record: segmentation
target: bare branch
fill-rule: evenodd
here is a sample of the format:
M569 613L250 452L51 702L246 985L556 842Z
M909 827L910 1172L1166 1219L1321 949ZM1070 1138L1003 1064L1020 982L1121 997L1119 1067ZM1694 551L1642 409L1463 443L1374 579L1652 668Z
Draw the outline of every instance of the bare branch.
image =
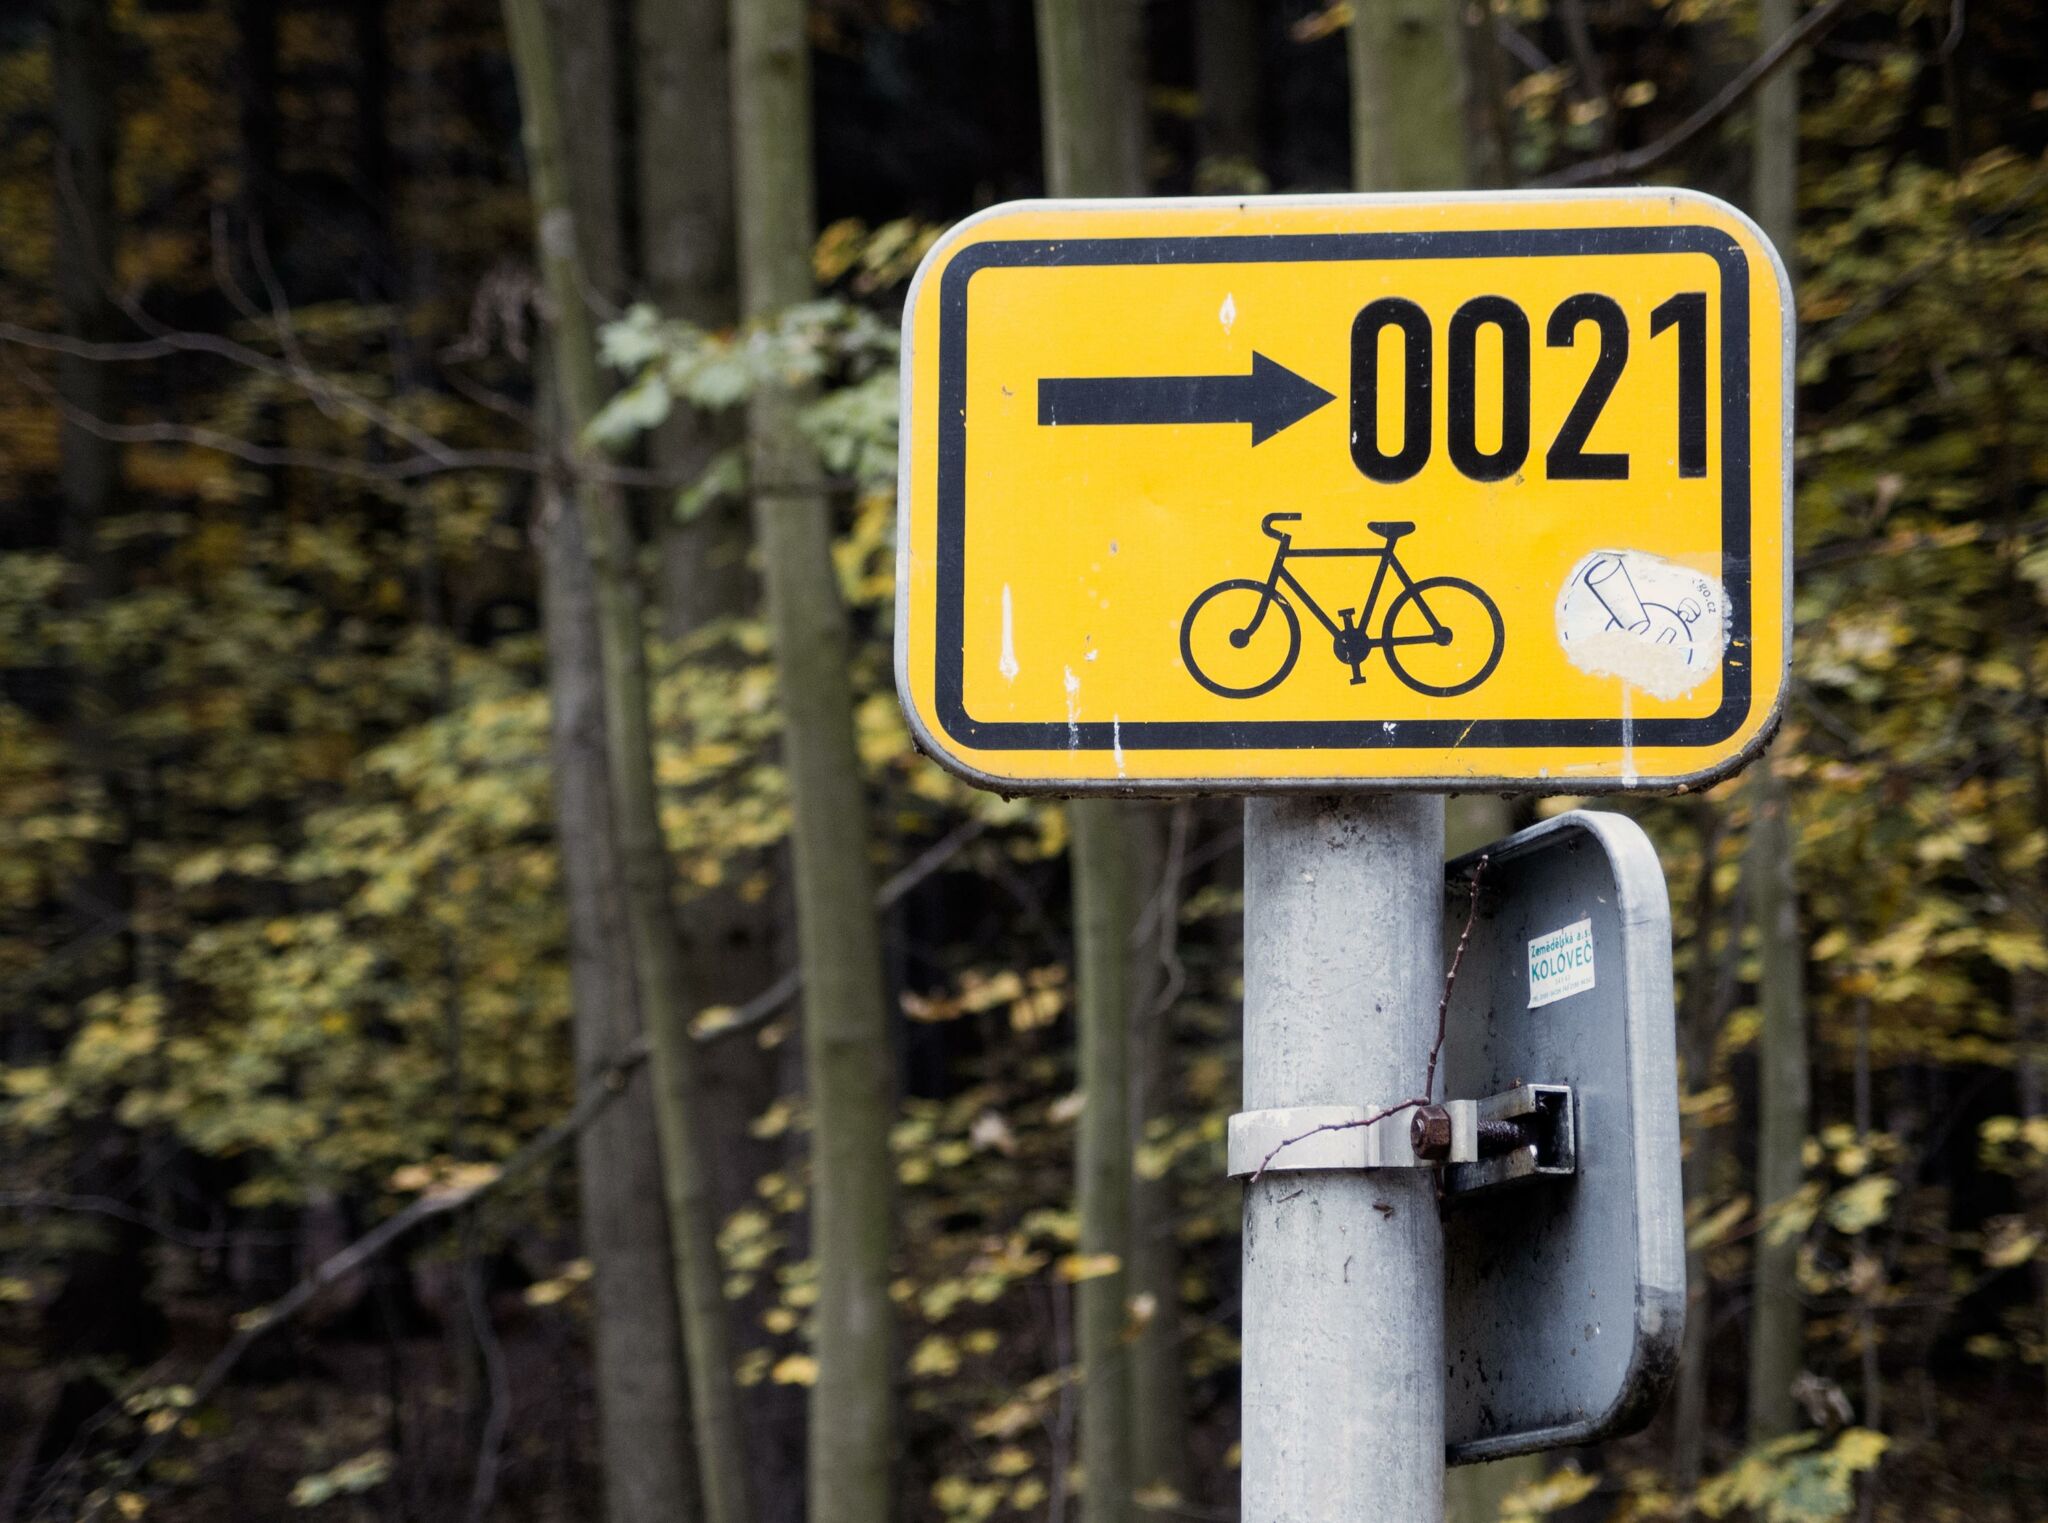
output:
M630 1043L582 1085L571 1111L513 1152L493 1173L470 1184L427 1193L327 1259L277 1301L243 1318L234 1337L218 1352L192 1384L191 1405L208 1401L256 1341L301 1312L320 1292L351 1275L419 1227L470 1208L527 1173L590 1126L627 1087L637 1069L648 1059L648 1046L644 1036ZM888 907L938 871L988 827L983 819L969 818L882 885L876 896L878 908ZM107 1501L135 1480L177 1431L175 1425L147 1438L123 1463L113 1481L96 1493L100 1499L82 1514L80 1523L89 1523L104 1511ZM706 1041L721 1037L780 1008L801 988L801 977L794 968L736 1012L733 1022L697 1038ZM495 1460L488 1472L480 1468L474 1496L486 1496L495 1485Z
M1758 87L1786 64L1799 49L1813 42L1834 25L1849 8L1849 0L1825 0L1761 54L1715 96L1669 132L1643 147L1587 160L1530 182L1535 187L1554 188L1584 185L1636 175L1665 161L1691 140L1733 112Z
M880 886L875 897L877 909L889 908L921 883L942 869L963 849L987 830L986 821L970 817ZM729 1013L723 1020L696 1035L704 1043L714 1042L767 1021L800 994L803 982L800 968L791 967L766 988Z
M38 379L30 382L32 387L42 392L61 417L95 437L122 444L182 445L214 452L263 468L300 469L373 482L402 483L451 472L480 469L513 470L536 475L544 465L537 457L512 451L442 449L431 455L415 455L383 463L289 448L258 445L237 436L204 427L165 422L126 424L103 419L51 393Z
M112 1197L41 1190L0 1191L0 1208L21 1212L48 1210L103 1216L139 1227L178 1246L204 1251L240 1246L284 1246L297 1240L291 1233L235 1230L206 1232L184 1228Z
M179 445L211 451L266 469L300 469L364 481L403 483L462 471L500 470L540 476L551 467L542 457L523 451L455 448L436 442L433 449L386 461L373 461L312 451L261 445L215 429L165 421L131 424L105 419L70 404L30 370L14 364L13 371L63 417L87 433L116 443ZM585 458L561 463L561 472L623 487L674 488L689 484L690 476L676 473L614 465ZM67 353L83 350L144 349L151 345L96 345L62 340L22 344ZM10 339L9 326L0 322L0 343ZM104 354L87 354L87 358L110 358ZM114 358L155 357L125 354Z
M425 1194L319 1265L275 1302L243 1318L234 1337L218 1352L192 1384L190 1405L197 1406L211 1399L246 1354L262 1338L305 1308L319 1293L351 1275L420 1226L465 1209L523 1175L581 1133L604 1112L645 1057L644 1045L636 1043L585 1088L568 1114L523 1145L492 1174L474 1183ZM98 1517L112 1498L135 1480L178 1430L174 1424L147 1438L123 1463L112 1482L97 1492L97 1499L82 1513L82 1523Z

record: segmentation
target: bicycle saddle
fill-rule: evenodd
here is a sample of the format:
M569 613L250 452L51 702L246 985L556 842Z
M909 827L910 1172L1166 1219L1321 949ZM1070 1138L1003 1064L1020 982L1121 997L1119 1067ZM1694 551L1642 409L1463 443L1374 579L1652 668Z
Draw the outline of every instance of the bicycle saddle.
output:
M1276 528L1276 524L1298 521L1304 516L1298 512L1273 512L1265 515L1261 521L1261 529L1264 534L1277 540L1290 537L1287 531Z
M1389 522L1369 522L1366 526L1370 531L1382 535L1390 544L1415 530L1416 526L1413 522Z

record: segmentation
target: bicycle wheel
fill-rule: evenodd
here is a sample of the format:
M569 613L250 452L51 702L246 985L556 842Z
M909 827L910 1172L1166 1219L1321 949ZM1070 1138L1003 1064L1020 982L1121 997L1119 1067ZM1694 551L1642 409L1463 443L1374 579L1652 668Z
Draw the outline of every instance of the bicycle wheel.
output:
M1298 616L1284 597L1270 595L1272 606L1260 620L1260 605L1269 598L1268 583L1247 579L1231 579L1208 588L1191 603L1182 621L1180 643L1182 658L1190 674L1204 688L1226 698L1252 698L1271 690L1288 675L1300 654L1301 634ZM1199 661L1196 654L1198 646L1204 654Z
M1391 606L1377 642L1384 650L1390 668L1409 687L1424 694L1441 697L1457 696L1479 686L1494 672L1504 650L1504 627L1501 615L1490 597L1474 584L1451 576L1420 580L1407 587Z

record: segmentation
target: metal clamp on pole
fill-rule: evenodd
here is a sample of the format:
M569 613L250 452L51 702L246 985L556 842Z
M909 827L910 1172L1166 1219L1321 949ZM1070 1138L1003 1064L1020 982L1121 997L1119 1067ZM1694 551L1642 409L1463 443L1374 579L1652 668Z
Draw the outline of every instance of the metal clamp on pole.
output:
M1415 1168L1446 1164L1444 1187L1447 1195L1468 1195L1544 1176L1572 1175L1577 1168L1571 1087L1526 1083L1490 1097L1394 1109L1353 1106L1302 1106L1243 1112L1229 1118L1226 1168L1231 1178L1274 1172Z

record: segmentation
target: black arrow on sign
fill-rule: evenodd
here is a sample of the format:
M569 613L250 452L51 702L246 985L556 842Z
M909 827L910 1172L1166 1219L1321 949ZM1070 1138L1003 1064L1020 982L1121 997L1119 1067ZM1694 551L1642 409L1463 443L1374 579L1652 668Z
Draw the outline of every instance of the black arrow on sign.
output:
M1254 447L1334 400L1333 394L1256 351L1248 375L1159 377L1045 378L1039 381L1039 419L1041 426L1250 423Z

